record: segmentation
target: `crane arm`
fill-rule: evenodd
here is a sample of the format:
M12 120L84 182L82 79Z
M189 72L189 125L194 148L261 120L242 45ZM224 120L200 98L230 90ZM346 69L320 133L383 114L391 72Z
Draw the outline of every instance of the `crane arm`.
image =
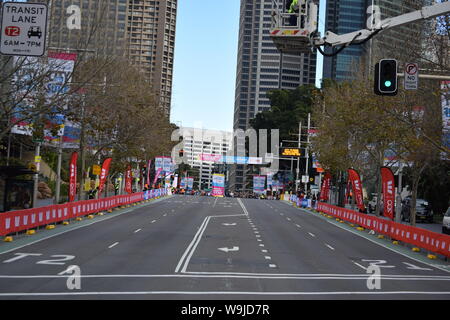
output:
M365 42L376 33L396 27L414 22L440 16L450 12L450 1L439 3L429 6L423 7L422 9L409 13L383 20L372 30L365 29L341 35L338 35L329 31L326 32L325 37L321 38L313 38L312 41L313 46L316 47L327 45L332 47L341 45L358 44Z

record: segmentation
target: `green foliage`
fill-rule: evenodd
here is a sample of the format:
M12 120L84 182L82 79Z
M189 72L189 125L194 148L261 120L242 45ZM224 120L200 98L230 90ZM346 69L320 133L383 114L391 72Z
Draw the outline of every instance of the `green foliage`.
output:
M280 129L280 139L292 139L292 133L298 133L299 122L301 121L305 122L308 114L312 111L313 97L317 90L314 85L304 85L292 90L274 90L267 93L271 103L271 109L257 114L254 119L250 120L250 124L255 130L262 129Z

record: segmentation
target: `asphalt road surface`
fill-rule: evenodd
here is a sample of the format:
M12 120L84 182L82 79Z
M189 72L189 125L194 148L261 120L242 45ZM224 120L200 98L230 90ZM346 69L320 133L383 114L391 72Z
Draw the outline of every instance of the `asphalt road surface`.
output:
M450 300L450 264L442 260L428 260L421 254L393 245L388 241L309 211L295 208L283 201L187 196L175 196L94 218L90 221L76 222L17 240L9 244L0 244L0 299L266 299L415 299Z

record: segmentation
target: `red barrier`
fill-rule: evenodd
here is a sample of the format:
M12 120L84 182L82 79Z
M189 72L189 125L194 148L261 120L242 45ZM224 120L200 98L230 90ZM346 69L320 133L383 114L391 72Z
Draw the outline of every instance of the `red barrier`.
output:
M76 218L82 216L95 213L124 205L128 205L140 201L144 200L144 192L134 193L134 194L115 196L93 200L86 200L62 204L30 209L4 212L0 214L0 236L4 236L10 234L62 221ZM164 195L166 191L162 190L159 194ZM151 198L157 196L152 194Z
M450 235L441 234L416 227L406 225L377 217L372 216L355 211L319 202L317 205L317 210L355 224L357 224L367 229L373 230L378 233L386 235L394 239L420 247L429 251L441 254L447 257L450 257Z

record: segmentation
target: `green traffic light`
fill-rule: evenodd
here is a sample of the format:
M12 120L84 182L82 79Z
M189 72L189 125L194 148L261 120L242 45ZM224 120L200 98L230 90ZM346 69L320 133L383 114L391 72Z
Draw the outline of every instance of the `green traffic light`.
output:
M385 86L386 87L390 87L392 84L392 82L388 80L387 81L386 80L384 84Z

